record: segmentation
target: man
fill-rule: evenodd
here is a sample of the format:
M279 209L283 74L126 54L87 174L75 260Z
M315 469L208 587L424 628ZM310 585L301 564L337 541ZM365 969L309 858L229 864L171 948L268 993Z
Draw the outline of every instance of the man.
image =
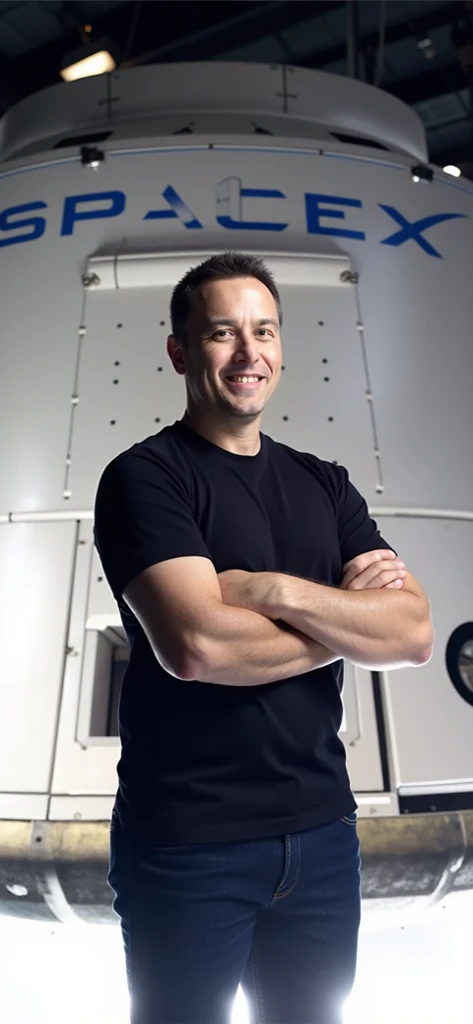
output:
M233 252L210 258L184 276L173 292L168 352L175 371L186 378L187 408L184 418L118 456L103 472L96 501L96 542L108 581L118 602L131 650L121 695L119 785L111 826L110 884L123 932L133 1024L230 1024L235 993L241 981L253 1024L338 1024L354 979L360 910L359 857L355 802L351 793L340 738L343 657L370 669L427 663L433 638L428 599L383 538L344 468L297 451L260 433L261 416L281 374L280 299L272 276L260 259Z

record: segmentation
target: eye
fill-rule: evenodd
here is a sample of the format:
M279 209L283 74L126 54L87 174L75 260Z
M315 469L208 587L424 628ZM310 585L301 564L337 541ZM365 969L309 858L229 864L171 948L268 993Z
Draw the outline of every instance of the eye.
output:
M214 337L218 337L222 338L222 337L230 334L231 332L227 329L219 329L219 330L215 332Z

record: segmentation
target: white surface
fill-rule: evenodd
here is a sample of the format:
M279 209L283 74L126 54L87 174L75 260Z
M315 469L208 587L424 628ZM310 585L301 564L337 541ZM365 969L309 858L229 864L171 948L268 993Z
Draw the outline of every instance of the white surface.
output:
M400 920L377 930L361 928L357 977L354 990L345 1010L344 1024L462 1024L471 1024L471 951L473 939L473 901L471 892L448 896L440 906L423 918L410 924ZM120 928L111 926L54 927L44 924L0 918L0 1018L9 1024L96 1024L129 1024L129 1003ZM239 988L234 1006L232 1024L248 1024L243 992Z
M386 692L392 751L396 753L394 785L424 785L427 792L442 791L442 783L458 780L473 789L472 737L473 733L473 707L461 698L449 678L445 663L445 651L450 636L460 624L472 621L473 523L466 522L378 517L380 528L414 576L421 581L430 599L435 636L433 656L428 664L386 673ZM451 786L457 792L462 786Z
M315 138L326 128L377 140L396 152L406 152L418 161L428 159L424 128L418 115L406 104L387 93L359 81L311 69L275 65L212 61L155 65L115 71L108 76L85 79L65 85L55 85L23 100L4 116L0 125L0 159L7 160L28 146L30 151L45 149L59 136L66 137L111 128L118 139L121 125L133 124L136 134L171 134L192 120L196 132L206 131L199 121L203 114L214 133L237 132L252 135L255 121L274 132L276 119L278 126L277 135L296 134L298 125L310 127ZM107 91L110 87L113 101L113 120L107 120ZM156 120L159 116L171 123L156 132Z
M167 287L171 290L175 284L188 270L213 254L213 250L177 254L173 253L147 253L124 256L92 257L85 273L98 275L100 283L91 286L91 291ZM342 273L351 269L349 259L342 255L323 256L318 254L275 253L269 254L263 252L259 254L275 277L279 288L289 285L316 287L334 287L347 289L351 286L341 281ZM241 187L241 179L233 179Z
M60 700L69 606L69 592L76 541L76 527L73 522L9 524L0 526L0 619L1 627L0 662L0 791L44 793L49 785L57 719L57 710ZM14 818L21 808L14 805L14 797L11 803Z

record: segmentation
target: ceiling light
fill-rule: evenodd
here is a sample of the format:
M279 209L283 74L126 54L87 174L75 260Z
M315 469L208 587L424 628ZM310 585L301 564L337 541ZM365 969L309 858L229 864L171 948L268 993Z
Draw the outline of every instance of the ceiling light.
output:
M460 168L454 165L448 165L443 167L444 174L445 173L455 177L460 177L462 172Z
M429 34L425 32L419 32L416 37L416 42L417 46L423 55L425 59L432 59L435 55L435 48Z
M61 63L60 74L64 81L69 82L91 76L100 75L114 70L117 65L116 53L114 54L115 47L111 41L102 39L96 43L87 43L73 51L65 54Z

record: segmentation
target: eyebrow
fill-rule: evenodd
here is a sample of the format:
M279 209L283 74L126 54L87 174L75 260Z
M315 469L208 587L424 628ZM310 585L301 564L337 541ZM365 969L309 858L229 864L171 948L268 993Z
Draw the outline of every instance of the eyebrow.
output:
M238 322L236 320L229 318L211 318L206 321L206 327L212 327L220 325L238 326ZM272 325L276 328L279 328L279 322L272 318L262 318L255 322L256 326Z

